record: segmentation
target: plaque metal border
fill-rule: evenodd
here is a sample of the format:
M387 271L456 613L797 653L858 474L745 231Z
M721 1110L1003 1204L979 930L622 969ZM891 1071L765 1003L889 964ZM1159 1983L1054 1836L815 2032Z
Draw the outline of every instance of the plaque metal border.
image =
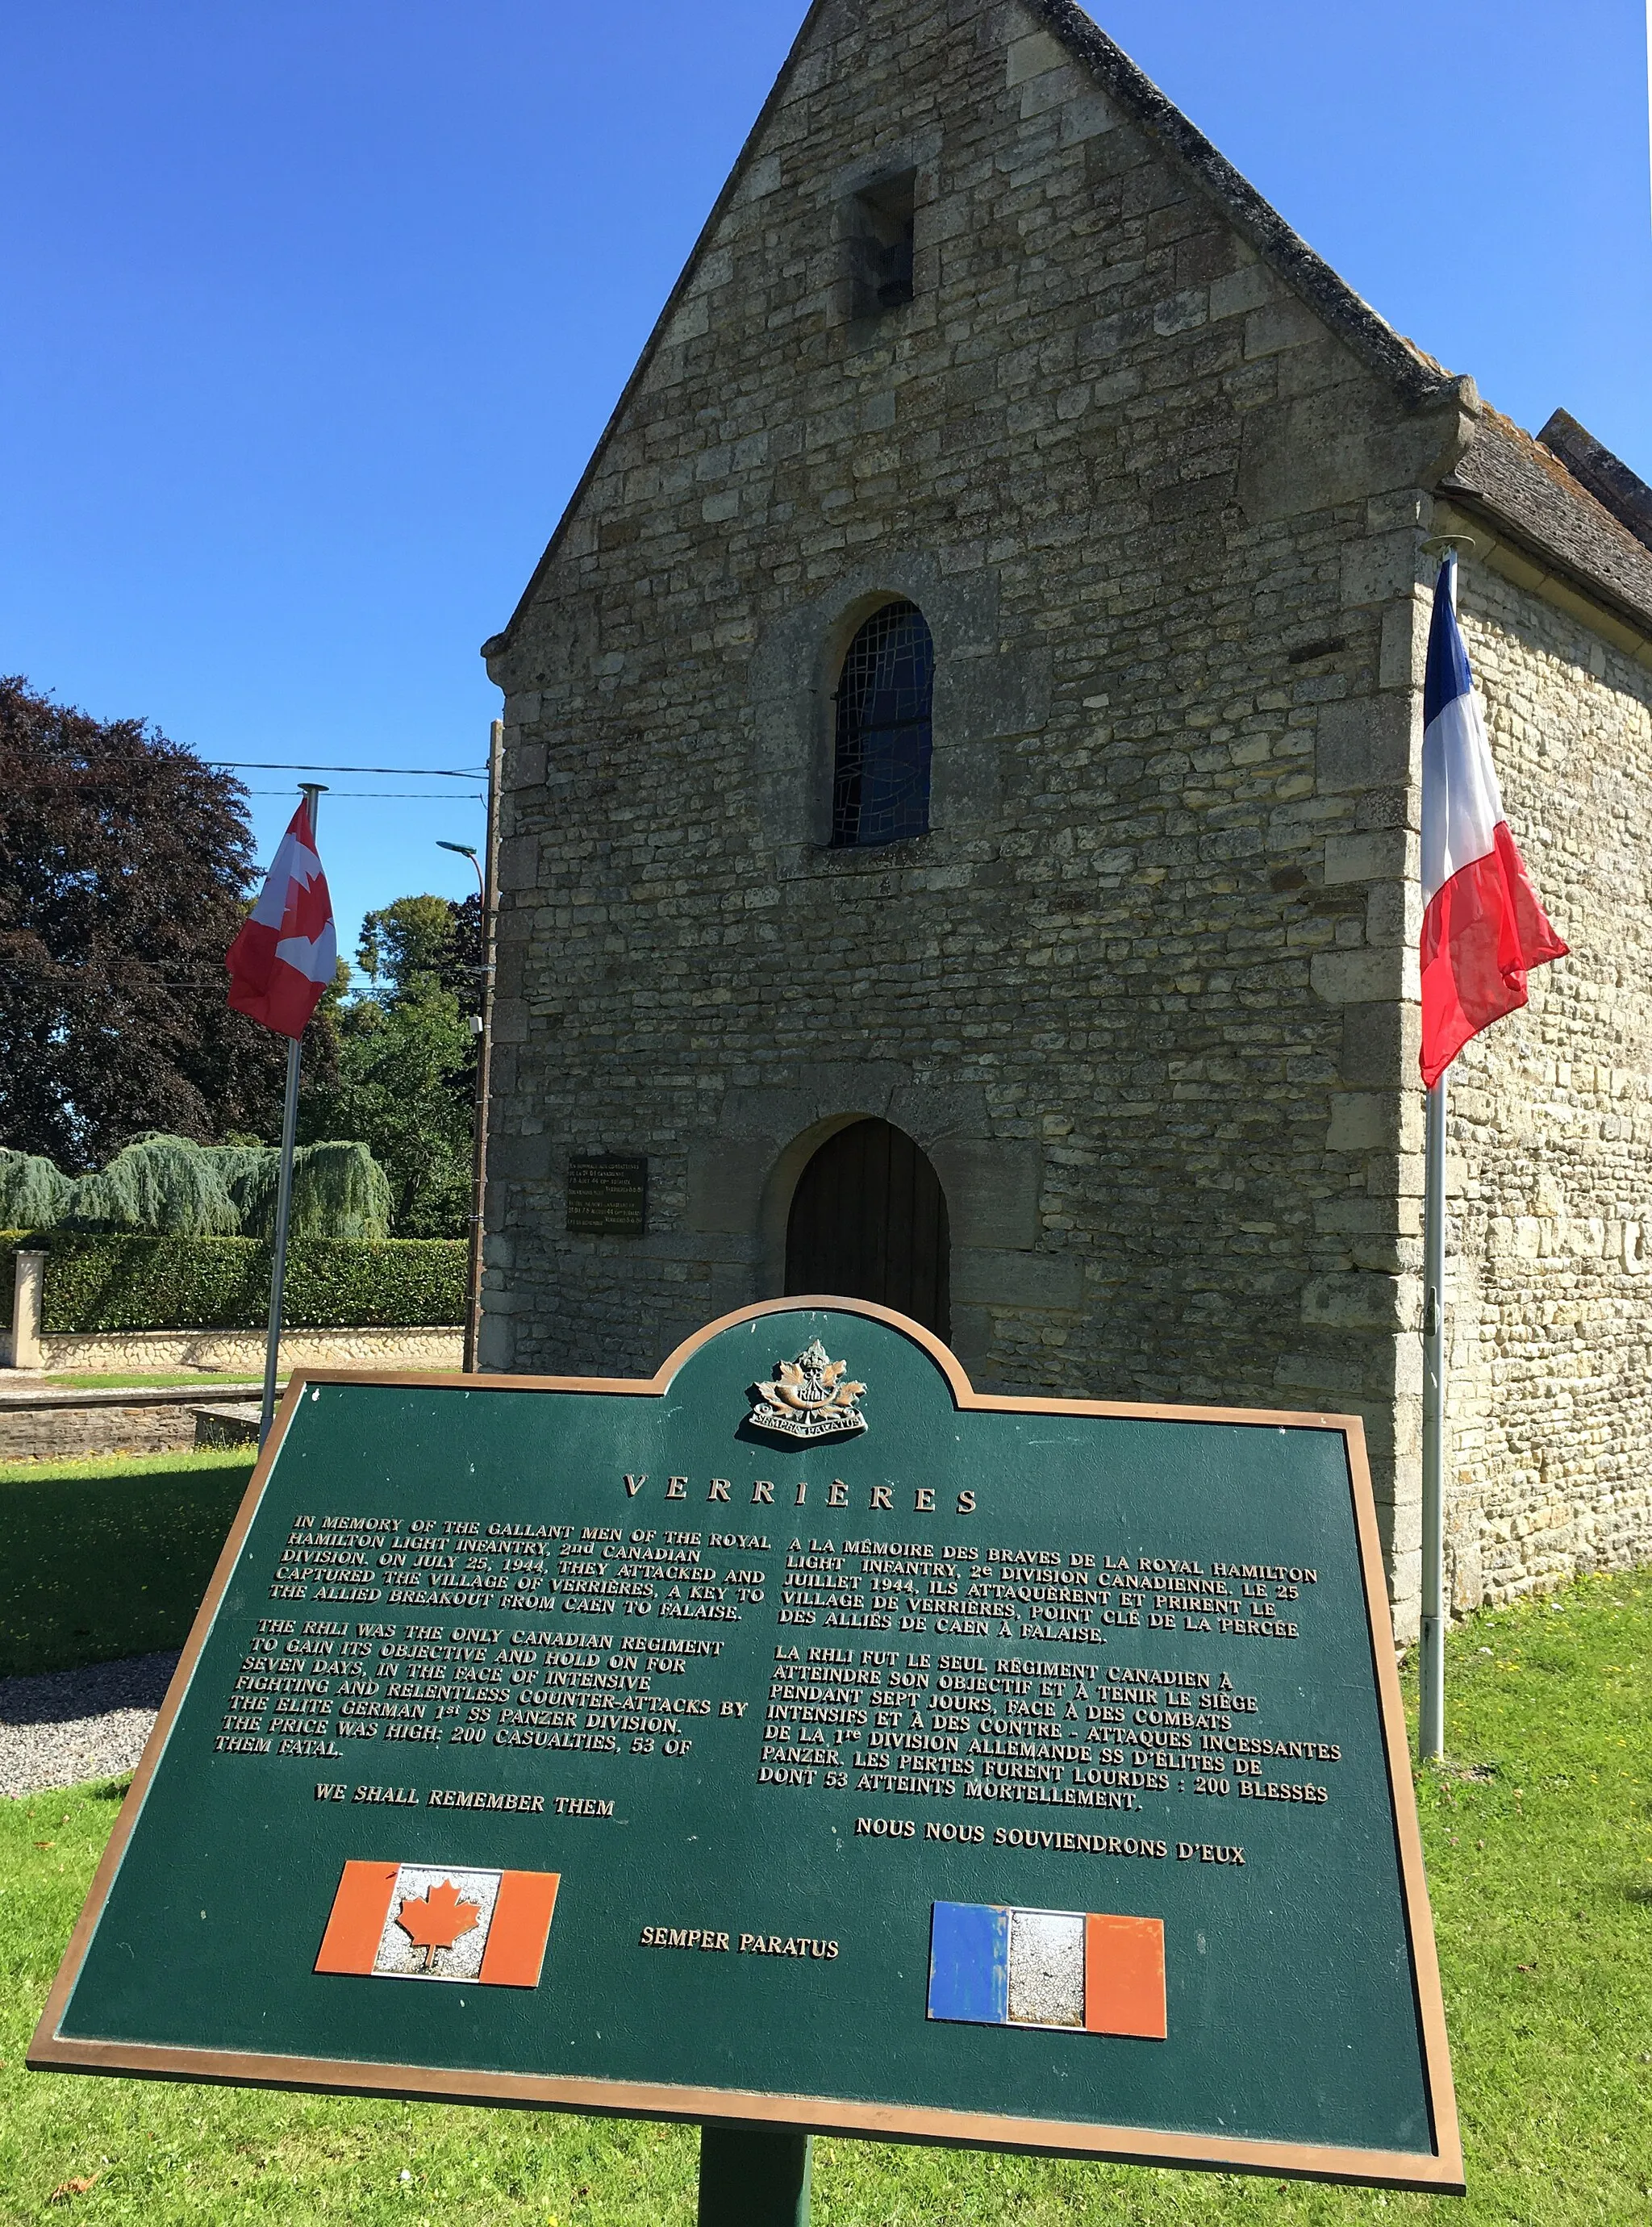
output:
M977 1393L952 1351L917 1322L874 1303L827 1295L797 1295L738 1309L707 1324L677 1346L652 1379L295 1369L267 1445L262 1449L25 2056L29 2068L375 2096L482 2104L749 2127L782 2127L864 2139L1049 2154L1174 2168L1237 2172L1449 2194L1464 2192L1462 2147L1378 1527L1361 1418L1330 1413L1002 1396ZM155 1771L259 1504L269 1473L306 1387L322 1382L661 1398L689 1357L723 1330L769 1316L822 1309L862 1316L886 1324L916 1342L943 1372L960 1411L1102 1417L1336 1431L1344 1442L1416 1994L1425 2090L1433 2134L1432 2152L1355 2148L778 2093L184 2048L64 2037L57 2030Z

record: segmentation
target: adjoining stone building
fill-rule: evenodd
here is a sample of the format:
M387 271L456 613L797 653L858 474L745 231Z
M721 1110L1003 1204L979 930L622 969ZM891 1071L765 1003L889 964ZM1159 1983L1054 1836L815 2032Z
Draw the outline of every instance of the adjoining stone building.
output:
M1470 1047L1453 1070L1450 1536L1458 1605L1652 1551L1647 1303L1652 1248L1652 495L1560 413L1534 442L1394 331L1324 265L1069 0L818 0L513 621L484 653L508 700L484 1366L645 1373L694 1324L755 1299L825 1286L903 1305L943 1329L980 1385L1033 1392L1358 1411L1366 1419L1402 1631L1414 1626L1418 1578L1422 1120L1416 1028L1419 729L1433 533L1470 533L1461 607L1515 834L1572 956L1534 978L1530 1005ZM647 1158L643 1234L582 1235L594 1155Z

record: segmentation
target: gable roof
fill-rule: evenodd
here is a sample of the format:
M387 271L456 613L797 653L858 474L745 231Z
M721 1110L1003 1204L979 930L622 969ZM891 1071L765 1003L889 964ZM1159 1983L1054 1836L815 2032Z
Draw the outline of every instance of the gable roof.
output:
M1457 378L1393 329L1321 258L1074 0L1018 0L1065 47L1082 60L1116 102L1182 159L1258 252L1311 308L1413 407L1454 389L1479 421L1468 449L1440 485L1442 491L1479 508L1646 629L1652 622L1652 488L1561 409L1553 412L1537 439L1481 401L1471 377Z
M1223 155L1074 0L1017 0L1018 7L1081 66L1119 107L1188 172L1262 259L1412 409L1451 398L1480 420L1474 440L1441 488L1457 499L1476 502L1642 622L1652 620L1652 513L1636 507L1652 492L1561 412L1551 418L1544 434L1571 430L1563 442L1566 462L1482 403L1471 377L1452 373L1392 327L1301 238ZM485 658L503 654L537 591L740 186L832 0L813 0L796 37L510 621L482 648Z
M1311 248L1134 62L1071 0L1018 0L1018 4L1083 66L1118 105L1188 169L1257 252L1362 358L1413 407L1455 392L1472 409L1476 399L1472 380L1455 376L1395 331ZM637 361L575 489L507 626L482 646L484 658L507 651L514 628L528 609L577 508L750 164L820 19L835 0L813 0L792 47Z

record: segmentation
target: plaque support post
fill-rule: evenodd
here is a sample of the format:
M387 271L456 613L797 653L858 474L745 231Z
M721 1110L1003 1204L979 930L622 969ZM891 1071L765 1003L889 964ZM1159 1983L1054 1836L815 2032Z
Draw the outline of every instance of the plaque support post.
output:
M1424 1356L1421 1524L1421 1618L1419 1662L1419 1755L1425 1761L1439 1760L1445 1747L1445 1636L1444 1565L1445 1335L1444 1286L1445 1258L1446 1084L1444 1075L1426 1093Z
M707 2125L702 2128L698 2182L698 2227L809 2227L813 2138L800 2130L788 2128L762 2128Z
M266 1344L258 1443L261 1449L271 1433L274 1416L284 1299L284 1273L288 1240L301 1062L301 1037L289 1040ZM299 784L300 791L308 802L312 841L316 837L319 796L324 784Z

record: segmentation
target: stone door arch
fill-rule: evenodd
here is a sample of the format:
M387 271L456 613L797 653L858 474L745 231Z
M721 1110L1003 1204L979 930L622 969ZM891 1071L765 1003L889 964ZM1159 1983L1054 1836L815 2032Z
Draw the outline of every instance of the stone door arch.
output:
M910 1315L944 1339L950 1337L950 1238L946 1196L928 1156L907 1133L880 1119L867 1118L835 1131L813 1153L796 1184L787 1224L785 1294L825 1293L867 1299Z

